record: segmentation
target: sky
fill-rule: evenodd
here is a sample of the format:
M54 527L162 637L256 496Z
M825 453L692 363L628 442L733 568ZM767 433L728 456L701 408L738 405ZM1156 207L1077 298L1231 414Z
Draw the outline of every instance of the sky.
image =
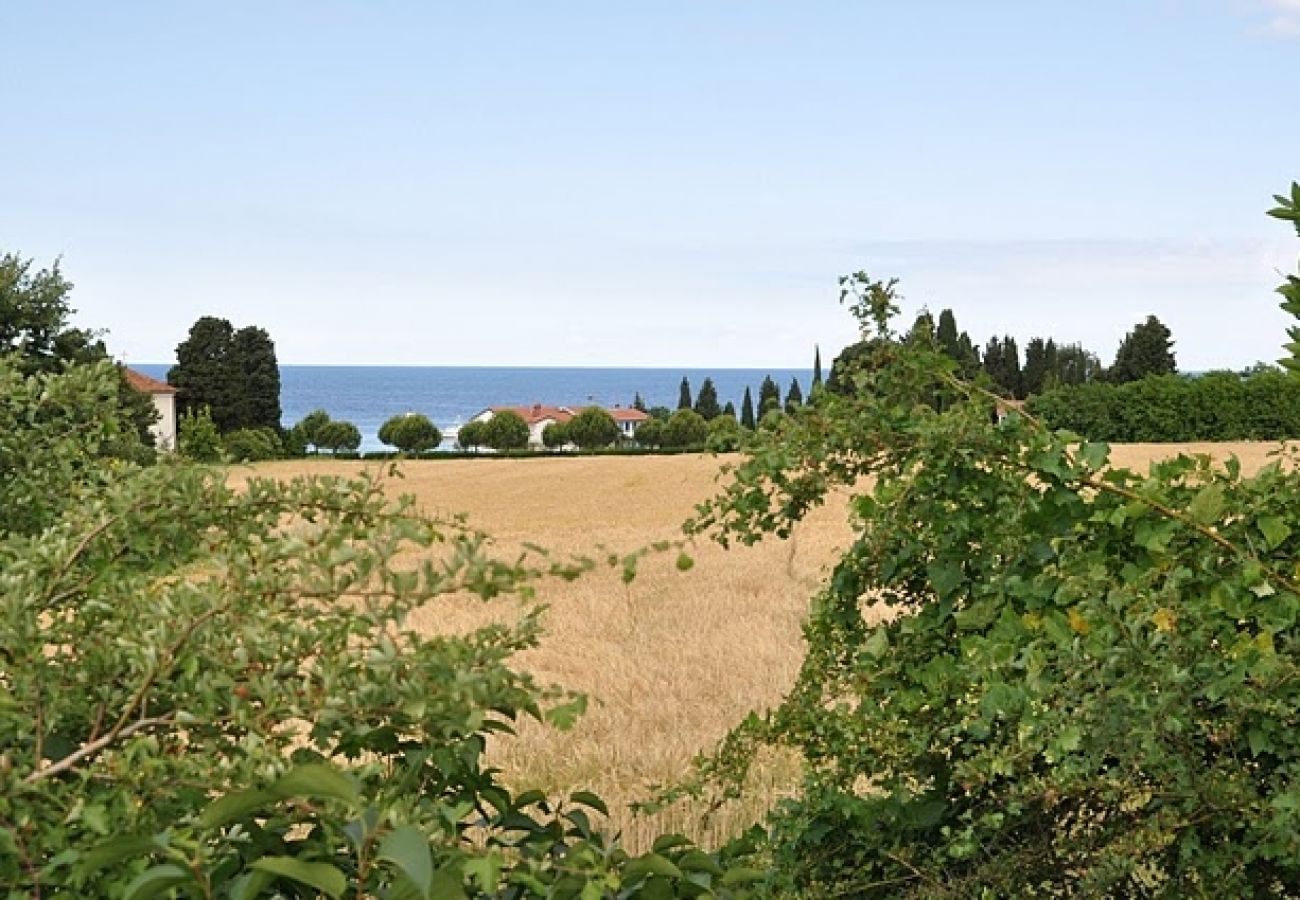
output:
M1294 270L1300 241L1264 211L1300 172L1300 0L1097 0L1093 2L769 2L730 0L583 2L83 2L0 0L4 125L0 137L0 250L61 267L73 283L77 324L106 329L110 349L129 362L168 362L194 320L208 314L269 330L283 364L807 367L816 344L827 358L856 338L856 325L838 301L837 276L857 270L900 279L905 317L947 307L979 343L996 333L1083 343L1108 362L1124 332L1151 313L1171 327L1181 369L1235 368L1278 356L1288 318L1277 309L1278 270Z

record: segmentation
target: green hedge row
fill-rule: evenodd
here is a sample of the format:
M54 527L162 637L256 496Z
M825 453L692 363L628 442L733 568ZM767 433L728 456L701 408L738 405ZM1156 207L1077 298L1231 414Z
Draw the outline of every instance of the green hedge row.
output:
M408 459L436 460L473 459L513 459L591 456L664 456L711 452L708 448L701 446L681 448L611 448L565 451L539 450L514 450L490 452L480 452L459 450L449 451L429 451L417 454L401 454L395 451L341 452L334 454L319 454L320 458L375 461L401 458ZM309 458L315 458L318 454L310 454Z
M1091 440L1117 442L1171 442L1253 440L1278 440L1300 437L1300 378L1277 370L1263 370L1244 375L1228 372L1213 372L1195 378L1176 375L1156 376L1125 384L1095 383L1062 387L1029 400L1027 410L1053 428L1069 430Z

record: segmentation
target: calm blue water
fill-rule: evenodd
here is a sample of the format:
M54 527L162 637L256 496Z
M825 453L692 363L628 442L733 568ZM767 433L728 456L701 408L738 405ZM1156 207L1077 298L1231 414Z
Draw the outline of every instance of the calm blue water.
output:
M797 378L806 397L811 384L811 370L769 369L638 369L580 368L281 366L281 400L284 424L289 427L311 411L322 407L334 418L354 422L363 434L363 450L385 449L376 436L380 425L391 416L412 411L426 414L444 429L459 425L487 407L501 405L630 405L638 391L649 406L676 408L681 377L688 377L694 397L705 377L713 377L722 406L731 400L739 411L744 390L749 385L755 401L764 375L772 375L785 395L792 378ZM133 367L164 381L170 364L138 364Z

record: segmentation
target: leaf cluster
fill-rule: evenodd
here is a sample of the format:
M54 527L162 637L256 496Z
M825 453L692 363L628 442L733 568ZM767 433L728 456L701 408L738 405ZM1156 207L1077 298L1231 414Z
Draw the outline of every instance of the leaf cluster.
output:
M1183 455L1139 473L1110 466L1108 448L1015 414L995 425L992 396L955 378L955 361L927 347L877 340L868 359L844 373L853 390L824 396L811 408L757 438L717 499L702 506L690 528L725 543L789 535L802 517L834 491L851 491L856 537L813 602L805 632L809 650L795 688L778 710L745 723L702 768L704 778L734 793L759 747L773 743L795 747L806 761L803 791L775 814L767 844L778 882L797 895L882 897L1292 895L1300 886L1300 596L1295 567L1300 545L1300 477L1289 459L1248 477L1234 461L1217 468L1205 457ZM865 328L884 331L867 304Z

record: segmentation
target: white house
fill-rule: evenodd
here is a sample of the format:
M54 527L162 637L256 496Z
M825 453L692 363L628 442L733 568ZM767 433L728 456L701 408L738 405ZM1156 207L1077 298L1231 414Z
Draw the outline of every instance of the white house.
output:
M508 411L518 414L529 426L529 449L543 449L542 433L548 424L567 422L587 407L550 406L539 404L529 406L499 406L486 409L473 417L471 421L487 422L497 413ZM605 410L613 417L625 439L633 439L638 426L650 418L647 414L634 408L616 407Z
M177 447L176 389L168 384L129 368L125 368L124 372L128 385L137 391L150 395L159 416L158 420L151 426L157 449L172 451Z

